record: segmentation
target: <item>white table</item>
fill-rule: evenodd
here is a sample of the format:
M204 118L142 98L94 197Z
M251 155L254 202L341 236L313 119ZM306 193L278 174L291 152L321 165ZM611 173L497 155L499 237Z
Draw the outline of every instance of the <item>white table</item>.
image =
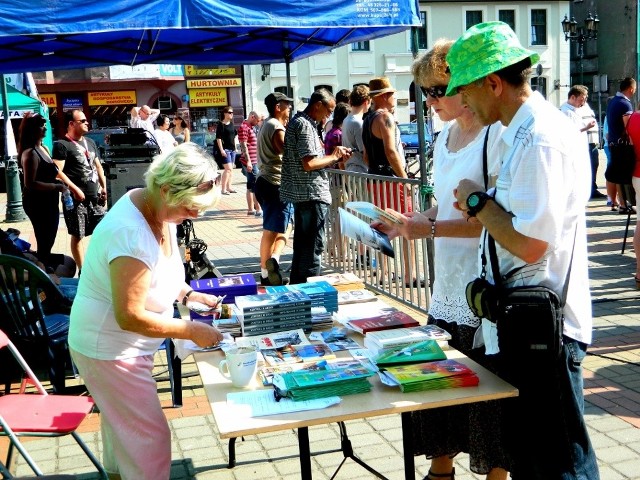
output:
M402 393L399 389L383 386L377 376L371 377L372 392L344 396L341 403L325 409L299 412L263 417L238 416L236 410L233 415L226 401L227 393L241 391L231 385L231 381L219 374L218 365L223 358L222 351L195 353L196 361L221 439L231 439L229 444L230 468L235 464L234 442L237 437L297 428L300 453L301 475L303 479L311 479L311 464L308 434L308 427L338 422L343 439L342 449L345 456L353 459L380 477L384 478L353 456L343 423L344 421L400 413L402 420L405 479L415 479L413 450L411 444L411 412L415 411L505 398L517 396L517 389L457 351L451 349L446 351L449 358L453 358L470 367L479 376L479 385L475 387L453 388L440 390L408 393ZM254 388L264 388L257 379Z

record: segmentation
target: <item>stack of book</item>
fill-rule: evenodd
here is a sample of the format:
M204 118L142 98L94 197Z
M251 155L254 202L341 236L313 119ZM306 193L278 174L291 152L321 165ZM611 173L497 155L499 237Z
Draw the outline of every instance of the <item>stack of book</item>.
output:
M382 372L394 385L399 385L402 392L409 392L461 387L478 386L479 380L475 373L469 368L461 363L454 360L449 359L445 360L390 367L386 367Z
M327 312L334 312L338 311L338 292L336 288L325 281L300 284L295 284L276 286L269 286L265 287L266 293L280 293L292 291L297 291L306 293L311 299L313 307L324 307Z
M360 290L365 288L363 281L353 273L347 272L345 273L331 273L319 276L310 277L306 278L308 283L320 282L324 281L335 287L339 291Z
M253 274L240 274L242 275L227 276L216 278L193 280L189 283L193 291L202 292L218 296L224 296L223 304L233 304L237 296L252 295L257 294L257 285ZM191 311L191 319L202 318L208 318Z
M267 294L239 296L235 300L243 336L253 336L289 330L302 329L306 332L310 332L312 328L311 301L308 295L302 292L284 292Z
M270 366L275 366L323 360L333 359L336 357L327 344L321 343L315 343L311 344L301 344L293 345L289 344L282 347L271 349L262 349L261 352L266 363Z
M301 370L288 373L275 374L273 378L273 385L275 390L276 398L286 397L297 401L301 401L332 396L339 396L358 393L368 392L372 389L367 377L374 375L373 371L363 366L355 366L328 370L310 371Z
M364 339L364 347L371 351L374 355L383 350L392 349L398 347L400 348L405 346L427 340L435 340L442 347L447 347L451 336L448 332L435 325L425 325L416 327L381 330L367 334Z
M347 327L364 335L376 331L407 327L414 327L419 326L419 322L405 312L398 311L376 315L371 317L351 320L346 323Z
M350 290L340 291L338 294L338 305L345 305L357 303L371 302L376 300L376 296L373 292L362 289L357 290Z
M381 351L374 360L377 366L381 368L385 367L440 360L446 360L446 355L436 341L432 340L425 341L412 344L399 348L395 348Z
M323 307L312 307L312 325L314 329L319 329L331 327L333 323L333 313L329 312Z

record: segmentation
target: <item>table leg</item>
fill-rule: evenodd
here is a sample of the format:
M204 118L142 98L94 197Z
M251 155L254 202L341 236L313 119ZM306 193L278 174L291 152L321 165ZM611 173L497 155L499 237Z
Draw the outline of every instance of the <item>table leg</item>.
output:
M411 412L403 412L401 415L402 435L403 441L403 451L405 475L405 480L415 480L415 467L412 442L412 429Z
M236 458L235 455L235 446L236 438L235 437L229 439L229 449L228 447L229 455L229 459L228 468L230 469L235 467Z
M308 427L302 427L298 429L298 438L300 458L301 476L301 480L312 480L310 448Z

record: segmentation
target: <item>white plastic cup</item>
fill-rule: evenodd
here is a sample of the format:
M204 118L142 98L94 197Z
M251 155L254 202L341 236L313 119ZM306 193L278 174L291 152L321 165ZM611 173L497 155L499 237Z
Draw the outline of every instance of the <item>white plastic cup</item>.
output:
M226 358L221 361L219 365L219 370L222 376L231 380L234 387L245 388L249 386L255 378L257 370L257 350L251 346L234 348L226 352Z

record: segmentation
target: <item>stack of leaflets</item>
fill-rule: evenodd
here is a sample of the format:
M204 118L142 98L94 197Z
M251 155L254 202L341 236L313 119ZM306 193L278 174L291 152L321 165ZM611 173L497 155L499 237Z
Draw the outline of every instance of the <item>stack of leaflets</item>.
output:
M358 343L348 336L348 329L341 327L335 327L327 331L311 333L309 337L312 340L318 340L327 344L333 352L344 350L356 349L360 349L361 347Z
M374 301L361 303L341 305L338 312L334 315L334 319L346 326L347 322L354 320L361 319L398 311L398 310L378 298Z
M347 321L347 327L365 335L370 332L399 328L420 326L419 322L405 312L398 311L386 313L370 317Z
M240 337L236 339L236 347L252 346L259 350L279 348L288 345L310 344L310 343L302 329L298 329L255 336Z
M312 325L314 329L319 329L331 327L333 324L333 313L329 312L323 307L312 307L311 311L312 315Z
M374 360L379 368L397 365L402 365L447 359L446 355L436 341L432 340L427 340L422 342L411 344L401 348L396 348L385 350L378 354Z
M364 289L365 286L361 278L350 272L344 273L329 273L324 275L311 277L307 277L307 283L312 283L324 281L335 287L339 291Z
M311 301L308 295L302 292L286 292L282 293L276 293L244 296L236 297L235 301L238 311L243 336L252 336L301 328L306 332L310 332L312 328Z
M446 347L451 336L448 332L435 325L425 325L416 327L385 330L378 331L367 334L364 339L364 347L368 349L374 354L378 354L380 351L397 347L401 347L426 340L436 340L441 347Z
M338 292L336 288L325 281L309 283L294 284L275 286L269 286L265 287L265 293L280 293L292 291L297 291L306 293L311 299L312 307L324 307L326 311L332 313L338 311Z
M273 385L273 378L275 374L281 374L296 371L309 371L332 370L343 368L358 368L363 366L367 366L360 361L352 358L339 359L321 360L309 362L286 364L281 364L273 366L264 366L259 369L259 376L264 386L269 386ZM368 368L373 371L375 367L369 363Z
M228 304L234 304L236 296L251 295L257 294L257 285L253 274L240 274L242 275L226 276L216 278L192 280L190 285L193 290L219 296L224 296L223 303ZM191 316L192 319L201 318L206 318L192 311Z
M284 364L293 364L321 360L334 359L335 355L327 344L320 343L308 344L286 345L281 347L270 349L262 349L261 352L266 363L271 366L276 366Z
M462 363L449 359L447 360L437 361L415 364L387 367L380 372L394 385L399 385L402 392L409 392L473 386L478 386L479 380L474 372Z
M345 305L355 303L371 302L376 300L376 296L373 292L363 289L354 290L342 291L338 293L338 305Z
M300 370L288 373L275 374L273 378L273 384L275 391L276 399L286 397L298 401L368 392L372 389L368 378L373 375L373 371L363 366L354 366L352 367L341 367L329 370L309 371Z

